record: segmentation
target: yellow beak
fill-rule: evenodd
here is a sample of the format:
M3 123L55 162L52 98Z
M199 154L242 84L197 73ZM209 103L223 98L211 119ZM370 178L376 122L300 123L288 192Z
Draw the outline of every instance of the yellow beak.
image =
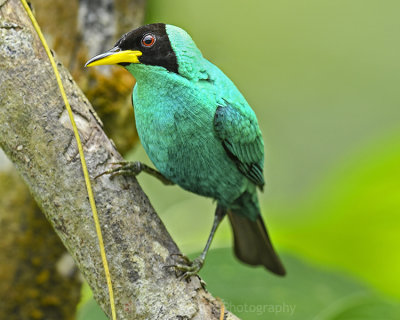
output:
M121 63L140 63L138 58L142 55L141 51L126 50L120 51L119 47L116 47L102 54L96 56L90 59L85 65L85 67L89 67L101 65L109 65Z

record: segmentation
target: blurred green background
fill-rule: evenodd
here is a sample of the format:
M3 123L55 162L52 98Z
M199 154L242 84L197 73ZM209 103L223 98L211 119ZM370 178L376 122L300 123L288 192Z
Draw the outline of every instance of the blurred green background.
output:
M266 191L260 195L264 216L275 244L288 268L288 276L284 279L273 277L262 269L243 266L232 255L230 230L226 221L217 234L202 274L211 292L221 297L234 312L245 319L289 318L296 319L400 319L400 279L400 100L398 87L400 80L399 46L398 36L400 29L400 1L323 1L319 0L293 1L215 1L151 0L148 6L147 23L163 22L180 26L189 32L205 56L219 67L235 82L257 114L266 144ZM148 195L183 252L195 256L204 246L213 219L214 205L210 200L198 197L175 187L167 188L143 174L139 179ZM130 153L130 159L148 160L140 146ZM283 304L295 306L294 312L276 312Z

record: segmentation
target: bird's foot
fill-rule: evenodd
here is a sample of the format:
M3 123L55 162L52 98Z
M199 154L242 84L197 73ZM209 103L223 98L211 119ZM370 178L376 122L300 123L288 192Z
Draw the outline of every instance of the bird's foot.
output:
M95 179L101 176L108 174L110 175L110 180L116 176L122 175L127 176L134 176L136 177L139 173L143 171L151 175L159 180L166 185L174 185L174 183L165 177L158 171L138 161L132 162L124 161L120 162L109 163L114 166L118 165L119 166L114 168L106 171L96 176Z
M175 268L183 273L180 277L183 279L187 279L191 277L192 276L197 276L204 263L204 261L200 256L187 264L178 264L174 265Z
M199 279L201 284L205 289L206 284L198 275L198 273L201 269L204 263L204 258L200 256L195 259L192 261L186 256L182 254L178 253L179 254L172 254L172 256L178 256L182 258L185 262L186 263L182 264L179 263L167 266L165 267L171 267L175 268L176 271L180 271L181 273L178 278L186 280L188 279L192 276L197 276Z
M132 162L123 161L121 162L115 162L109 163L114 166L119 166L117 167L112 168L114 169L107 170L100 174L95 177L95 179L99 178L101 176L106 175L110 175L110 179L114 178L115 176L124 175L137 176L142 170L141 166L142 166L141 162L136 161Z

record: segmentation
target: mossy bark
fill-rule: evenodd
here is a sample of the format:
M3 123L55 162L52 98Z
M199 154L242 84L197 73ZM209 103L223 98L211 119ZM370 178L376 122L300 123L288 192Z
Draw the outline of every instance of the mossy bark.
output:
M0 145L14 164L28 186L38 204L72 256L94 292L95 298L109 316L110 310L107 287L100 255L92 214L88 200L76 144L68 117L47 57L19 1L9 0L0 7L1 26L0 31ZM220 303L203 289L198 278L193 276L189 282L177 278L175 272L166 266L177 262L171 254L180 252L134 178L117 177L112 180L104 176L92 182L114 288L118 319L220 319ZM90 104L60 62L59 68L83 144L89 172L92 178L108 168L107 163L123 160L112 143L104 133ZM238 319L227 312L227 319Z

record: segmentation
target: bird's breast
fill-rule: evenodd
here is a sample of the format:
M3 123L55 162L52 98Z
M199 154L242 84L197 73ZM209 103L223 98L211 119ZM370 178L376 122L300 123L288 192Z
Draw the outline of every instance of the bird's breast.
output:
M192 87L185 83L183 84L166 82L163 86L151 85L143 85L139 84L135 87L134 96L135 119L139 136L144 147L149 156L156 166L162 171L168 166L173 166L176 161L188 159L193 160L191 155L196 153L203 149L215 139L213 127L213 118L216 107L214 107L210 98L205 95L199 96L198 92Z
M232 195L227 193L223 196L233 197L238 195L237 186L242 184L242 178L240 174L235 174L237 170L233 162L227 155L220 142L215 135L213 121L217 105L212 92L208 93L187 85L181 86L171 86L167 84L163 87L151 86L143 86L139 84L135 88L133 97L137 130L143 146L152 162L163 175L184 188L193 192L218 199L222 197L219 190L220 186L226 187L232 183L230 188ZM233 176L228 178L226 171L231 172Z

